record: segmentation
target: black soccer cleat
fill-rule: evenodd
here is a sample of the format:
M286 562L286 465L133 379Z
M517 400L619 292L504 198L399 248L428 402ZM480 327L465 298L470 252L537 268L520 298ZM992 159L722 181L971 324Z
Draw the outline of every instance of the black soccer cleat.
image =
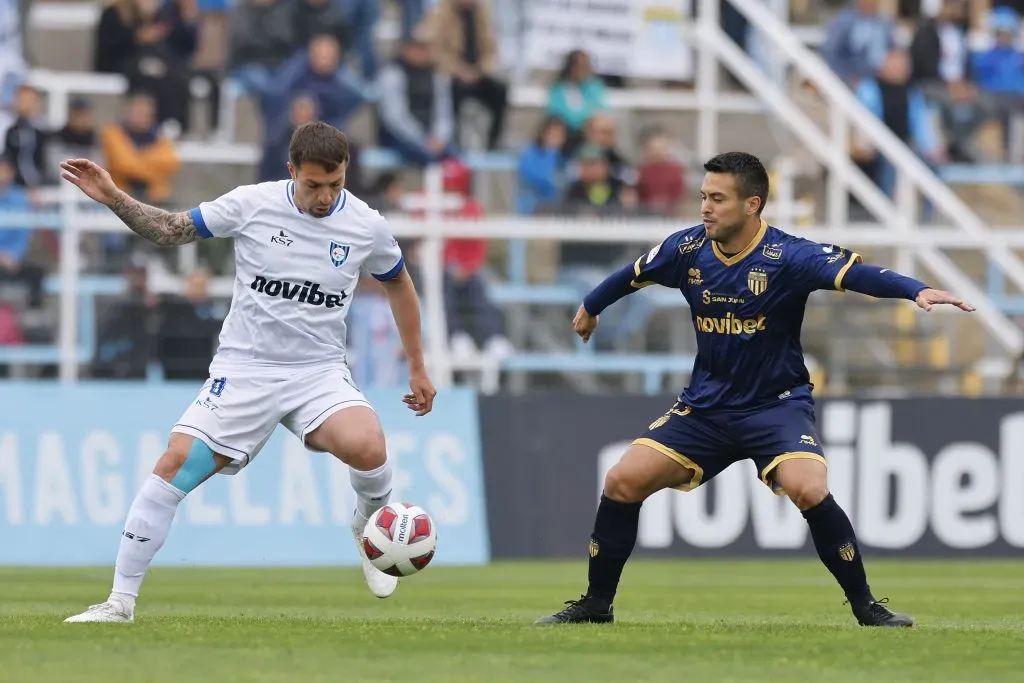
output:
M578 600L566 602L567 607L557 613L537 619L534 624L563 624L586 623L610 623L614 621L613 607L607 601L584 595Z
M899 627L912 627L914 623L913 619L905 614L893 612L885 606L889 599L874 600L873 596L869 595L867 599L851 604L852 611L858 622L862 626Z

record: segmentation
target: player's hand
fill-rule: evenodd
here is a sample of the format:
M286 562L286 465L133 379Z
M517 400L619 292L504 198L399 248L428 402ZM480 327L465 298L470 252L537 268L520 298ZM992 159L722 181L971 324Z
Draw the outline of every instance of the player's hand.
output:
M431 411L434 398L437 393L425 370L417 370L410 373L410 386L411 392L403 397L403 402L419 416L425 415Z
M108 206L116 197L119 190L107 171L95 163L87 159L70 159L61 163L62 173L62 178L73 184L93 200Z
M598 324L599 316L591 316L582 304L578 310L573 320L573 325L575 333L582 338L585 343L588 342Z
M948 292L929 288L921 291L915 300L917 305L925 311L930 311L932 306L940 304L948 304L953 305L966 312L972 312L976 310L974 306L953 295Z

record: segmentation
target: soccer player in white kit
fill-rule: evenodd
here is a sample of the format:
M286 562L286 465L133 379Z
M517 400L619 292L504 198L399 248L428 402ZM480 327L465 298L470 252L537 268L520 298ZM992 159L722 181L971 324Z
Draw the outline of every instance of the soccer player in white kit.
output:
M329 452L350 467L350 480L358 498L351 529L361 556L365 578L372 593L384 599L394 592L398 580L375 569L366 558L359 538L369 516L389 500L392 476L379 418L352 381L345 354L345 318L362 269L382 282L409 362L410 390L403 402L420 417L430 412L436 392L424 367L418 297L399 248L381 215L343 188L350 149L343 132L318 121L296 129L291 141L288 166L292 180L242 186L187 212L173 213L142 204L117 188L107 171L90 161L78 158L62 162L62 177L111 210L134 232L161 246L181 245L201 238L233 237L236 269L231 309L225 320L208 380L173 428L167 449L130 506L120 542L111 594L106 601L70 618L66 622L133 622L136 599L145 573L166 538L179 504L188 493L215 473L234 474L252 462L280 422L312 451Z

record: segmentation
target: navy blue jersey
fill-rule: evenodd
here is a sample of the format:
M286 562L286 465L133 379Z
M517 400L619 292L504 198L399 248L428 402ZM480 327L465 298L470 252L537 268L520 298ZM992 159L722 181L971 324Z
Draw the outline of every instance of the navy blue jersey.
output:
M763 222L754 240L740 253L727 257L706 235L704 225L679 230L634 263L634 288L657 284L680 290L690 305L698 347L690 384L680 396L680 401L696 409L744 409L760 406L788 396L809 398L811 387L799 338L808 295L817 289L842 290L843 275L862 257L836 246L820 244L788 234Z

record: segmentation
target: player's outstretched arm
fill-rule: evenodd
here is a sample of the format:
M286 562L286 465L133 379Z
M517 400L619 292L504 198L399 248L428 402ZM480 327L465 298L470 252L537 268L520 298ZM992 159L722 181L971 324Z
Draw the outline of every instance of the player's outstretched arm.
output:
M93 200L106 206L126 224L135 233L160 246L169 246L185 244L198 239L197 229L189 212L171 212L139 202L118 188L107 171L88 159L71 159L61 163L62 177L73 184Z
M403 402L419 416L425 415L431 411L436 391L427 373L423 355L420 310L420 306L416 290L408 271L403 268L397 276L382 282L403 345L410 371L410 393L404 396Z
M913 301L925 311L930 311L932 306L943 304L953 305L964 311L971 312L975 310L974 306L947 292L931 288L925 283L885 268L855 262L840 279L841 287L846 289L878 298L901 298Z
M599 313L620 299L637 290L639 286L633 281L636 276L635 269L635 264L629 264L611 274L586 295L573 320L573 326L575 333L587 343L597 326Z

